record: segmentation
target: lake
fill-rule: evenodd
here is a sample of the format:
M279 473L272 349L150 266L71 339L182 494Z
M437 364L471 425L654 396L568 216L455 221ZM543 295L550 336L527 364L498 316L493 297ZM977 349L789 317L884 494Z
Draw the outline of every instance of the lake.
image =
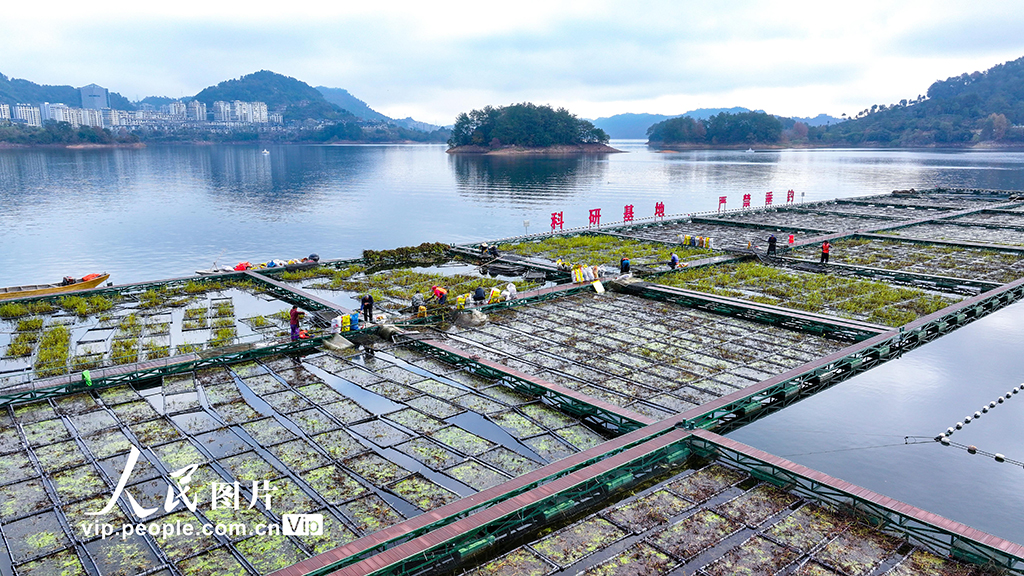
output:
M985 151L792 150L749 153L741 151L696 151L666 154L652 153L639 141L612 142L626 154L563 158L448 157L442 145L274 146L266 156L255 146L174 146L133 149L62 150L38 149L0 150L0 285L52 282L64 276L106 271L117 284L185 275L211 264L299 257L315 252L326 258L355 257L365 248L382 249L430 241L461 242L521 234L528 219L530 232L548 231L551 212L563 212L566 227L586 225L589 209L602 208L602 222L621 220L624 205L634 205L636 218L653 215L655 202L664 202L668 214L715 210L720 196L728 196L728 207L739 207L743 194L751 194L754 206L762 205L769 189L780 204L789 188L806 201L944 186L1024 190L1024 152ZM934 443L903 445L904 435L933 436L1024 380L1024 361L1016 349L1024 339L1024 305L1017 304L732 434L736 439L1017 542L1024 542L1024 491L1018 490L1024 470ZM1024 461L1024 396L1018 395L954 436L956 440Z
M623 206L633 204L636 218L653 215L655 202L664 202L668 214L715 210L720 196L728 196L728 207L739 207L744 194L751 193L753 206L763 205L766 191L774 191L775 204L784 201L786 189L807 201L888 192L897 188L948 186L1024 189L1024 152L1002 152L841 150L731 151L696 151L668 154L651 153L641 141L615 141L624 154L567 158L449 157L441 145L277 146L264 156L257 146L156 146L143 149L0 149L0 285L54 282L65 276L107 271L116 284L190 274L211 264L299 257L315 252L326 258L355 257L365 248L382 249L431 241L460 242L521 234L528 219L530 232L550 230L551 212L563 212L566 227L587 225L589 209L602 208L602 222L622 220Z

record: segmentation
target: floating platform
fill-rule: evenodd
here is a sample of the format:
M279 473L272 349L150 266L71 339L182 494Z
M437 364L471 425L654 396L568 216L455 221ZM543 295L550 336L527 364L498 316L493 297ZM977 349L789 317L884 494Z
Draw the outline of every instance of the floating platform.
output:
M1011 242L1024 202L1015 191L939 190L840 200L496 240L512 278L482 273L479 244L451 247L451 261L368 267L359 260L334 260L305 271L272 270L178 279L91 290L76 297L11 300L0 306L0 504L0 528L0 574L282 574L624 574L697 573L714 576L739 572L811 574L981 574L984 566L1024 575L1024 548L720 436L1024 298L1024 247ZM321 514L325 531L314 535L230 533L164 538L147 533L106 538L86 528L113 493L130 455L138 453L136 467L104 523L282 526L285 514ZM292 342L286 332L287 310L294 304L323 319L352 312L357 296L368 292L406 331L380 338L373 327L349 334L360 348L319 350L324 334L311 326L309 339ZM478 326L456 326L448 309L432 307L425 319L401 316L412 295L438 284L451 288L450 299L479 287L501 287L516 283L518 298L482 306L490 321ZM193 494L238 481L243 507L159 507L178 470L193 465ZM606 282L604 294L559 275L556 259L616 270L624 255L644 277ZM745 247L774 232L779 239L780 257L756 261ZM815 263L823 238L835 245L829 266ZM686 236L712 237L711 249L680 245ZM275 489L269 506L252 483L267 480ZM157 510L143 517L125 494ZM672 251L686 264L676 271L666 265Z

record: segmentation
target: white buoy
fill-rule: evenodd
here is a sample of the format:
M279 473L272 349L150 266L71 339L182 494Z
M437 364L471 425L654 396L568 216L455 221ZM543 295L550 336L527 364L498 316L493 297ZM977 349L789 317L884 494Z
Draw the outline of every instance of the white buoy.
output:
M971 422L972 418L969 416L963 420L964 424L968 424Z
M1010 399L1012 397L1012 393L1010 393L1008 392L1005 396L1006 399Z
M955 425L955 428L959 430L963 428L964 424L965 423L959 422L958 421Z
M974 418L977 419L981 417L982 413L980 412L975 412L974 414Z
M994 456L995 461L1000 462L1004 462L1005 460L1005 456L1001 454L997 453Z
M948 435L952 435L954 432L955 431L953 427L951 427L947 429L946 434Z
M992 401L994 402L990 402L989 406L990 408L994 408L996 406L996 402Z
M1003 397L999 397L996 402L1000 404L1003 403L1004 401Z
M950 440L947 438L943 437L942 439L941 437L940 443L946 446L949 446L950 444Z
M984 406L981 411L984 413L987 413L989 409L988 406Z

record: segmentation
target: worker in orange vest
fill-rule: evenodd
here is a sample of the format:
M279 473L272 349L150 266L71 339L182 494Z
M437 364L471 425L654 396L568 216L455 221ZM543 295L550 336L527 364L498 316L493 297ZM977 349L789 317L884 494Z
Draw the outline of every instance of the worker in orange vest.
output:
M831 247L829 240L825 240L822 245L821 250L821 255L820 264L827 264L829 260L829 256Z
M433 295L437 300L438 304L445 304L447 298L448 292L445 288L434 285L432 287Z

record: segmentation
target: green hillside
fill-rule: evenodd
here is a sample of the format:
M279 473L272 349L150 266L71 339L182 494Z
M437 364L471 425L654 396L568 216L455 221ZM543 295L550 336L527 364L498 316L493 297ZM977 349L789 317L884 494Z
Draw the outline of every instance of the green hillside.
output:
M1019 145L1024 142L1024 85L1024 57L981 72L966 73L933 83L927 90L927 97L919 96L888 105L875 105L858 113L852 120L825 128L817 127L808 130L807 143L831 146L875 146L908 147L933 146L961 146L985 143L996 145Z
M81 107L81 97L77 88L66 85L53 86L37 84L27 80L10 78L0 73L0 103L12 104L25 103L37 105L42 102L62 103L72 107ZM116 93L109 92L110 104L113 108L130 110L134 108L127 99Z
M318 90L299 80L269 71L263 70L236 79L228 80L207 88L198 93L194 98L211 107L214 101L230 101L234 100L266 102L269 110L284 108L285 121L324 120L356 120L355 117L327 101Z
M538 106L531 103L494 107L490 106L458 115L448 143L450 148L462 146L479 146L487 148L497 148L502 146L547 147L557 145L572 145L588 143L607 143L609 139L605 131L594 127L590 121L580 119L563 108L553 109L549 106Z

